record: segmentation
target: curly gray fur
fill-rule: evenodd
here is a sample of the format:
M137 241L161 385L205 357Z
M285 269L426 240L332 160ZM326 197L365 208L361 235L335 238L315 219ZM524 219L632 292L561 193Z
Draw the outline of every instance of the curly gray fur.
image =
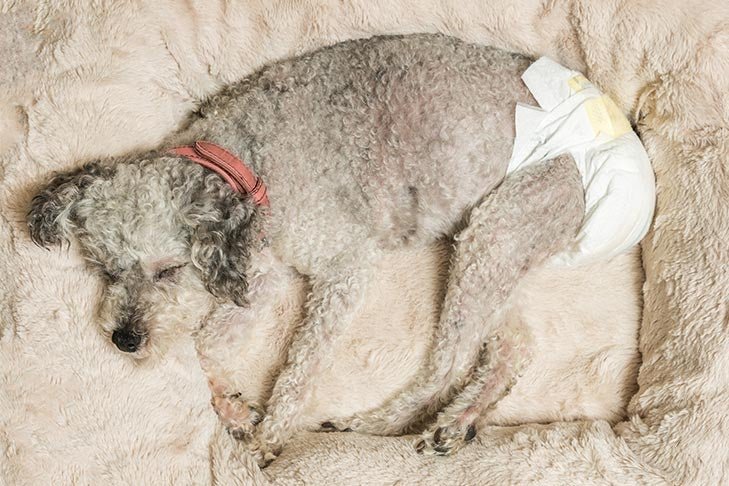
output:
M263 295L271 268L290 268L311 278L312 288L305 320L291 346L288 364L280 375L251 448L263 463L274 456L294 429L307 394L311 374L327 363L326 347L347 323L359 304L373 264L386 250L407 244L425 245L441 237L452 237L466 224L476 224L468 243L458 242L463 260L453 264L450 294L460 297L446 298L439 334L458 337L452 349L438 349L432 365L445 366L419 393L417 384L405 394L420 397L424 388L439 396L463 380L469 369L453 368L457 355L476 359L483 338L494 330L483 324L498 307L525 269L554 253L573 236L582 217L581 186L571 175L561 191L552 191L559 181L545 176L513 186L529 192L534 211L519 207L519 193L505 195L502 208L489 209L487 197L502 181L513 140L514 104L532 100L519 78L529 61L522 57L436 35L377 38L347 42L272 65L221 92L203 104L184 130L169 139L167 147L205 139L227 148L246 162L267 183L271 206L266 212L232 190L216 175L187 160L160 151L118 159L57 176L35 200L28 217L32 239L43 246L74 235L91 265L110 276L100 312L105 330L144 336L139 348L161 341L162 312L189 320L205 306L187 291L204 285L212 295L242 304ZM502 259L520 267L495 266L485 291L483 279L460 277ZM490 307L459 308L461 302L483 291L491 296L485 300ZM471 337L458 334L480 321L484 328ZM510 231L506 234L490 235L489 227ZM489 249L489 260L474 252ZM459 328L460 318L469 319L469 325ZM403 408L408 414L423 406ZM392 411L376 417L392 418Z

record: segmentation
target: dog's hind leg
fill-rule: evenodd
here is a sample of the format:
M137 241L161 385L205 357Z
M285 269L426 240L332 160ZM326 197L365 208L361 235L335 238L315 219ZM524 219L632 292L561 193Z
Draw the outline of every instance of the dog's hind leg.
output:
M403 433L442 406L453 393L463 387L478 356L483 342L498 331L500 323L499 312L511 292L526 271L566 247L575 235L584 215L583 189L577 169L571 157L564 156L520 171L510 176L478 206L471 213L468 225L457 237L442 314L427 364L406 389L379 408L344 420L334 420L327 424L341 430L350 429L360 432L387 435ZM513 379L505 375L506 382ZM504 359L510 359L506 353Z
M488 338L480 353L477 366L468 383L445 409L439 413L436 422L423 433L420 440L415 443L417 452L429 455L448 455L474 439L477 432L476 423L483 411L493 406L508 393L530 360L531 338L529 331L519 320L515 322L507 322Z

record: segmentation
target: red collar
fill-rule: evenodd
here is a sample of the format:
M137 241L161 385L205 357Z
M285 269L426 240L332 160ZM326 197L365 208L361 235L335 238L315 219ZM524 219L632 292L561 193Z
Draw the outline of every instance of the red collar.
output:
M266 187L261 178L257 177L253 171L240 159L223 148L213 143L205 141L198 141L191 145L172 148L167 152L185 157L219 174L237 192L249 195L256 205L268 206L269 202Z

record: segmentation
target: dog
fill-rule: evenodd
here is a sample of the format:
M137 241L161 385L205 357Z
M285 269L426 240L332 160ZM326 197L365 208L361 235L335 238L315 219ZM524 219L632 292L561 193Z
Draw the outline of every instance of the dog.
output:
M455 246L439 322L428 361L409 386L378 409L330 425L334 428L389 434L405 432L421 416L448 403L418 445L418 451L446 455L474 438L480 412L506 394L530 358L530 333L519 324L505 325L499 317L505 301L527 270L570 245L584 217L583 188L574 162L563 156L504 178L514 135L513 115L516 102L533 102L519 78L530 62L527 58L437 35L414 35L350 41L272 65L218 93L201 106L195 118L159 150L89 164L56 177L34 198L28 217L31 238L42 247L57 244L73 236L92 267L108 282L99 312L102 326L120 350L142 357L162 348L174 322L196 323L211 307L201 296L202 287L219 300L246 306L268 297L282 279L304 274L311 284L304 319L290 346L287 362L277 379L263 417L247 442L261 465L275 458L296 427L311 387L310 377L330 364L329 350L363 303L363 291L384 255L399 248L429 245L443 238L452 238ZM270 205L231 188L232 181L198 164L207 149L209 159L242 160L265 184Z

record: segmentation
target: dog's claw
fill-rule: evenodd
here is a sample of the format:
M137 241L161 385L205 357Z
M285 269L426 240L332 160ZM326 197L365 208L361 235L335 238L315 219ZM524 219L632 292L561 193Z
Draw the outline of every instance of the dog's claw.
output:
M465 442L469 442L473 440L475 438L476 434L476 428L474 424L470 424L467 429L464 439Z
M351 427L342 428L333 422L331 421L325 421L320 424L320 432L351 432L353 431Z
M261 408L253 404L249 403L248 405L250 416L250 421L251 425L256 426L261 423L264 417L264 413Z
M441 438L443 430L443 427L438 427L435 431L433 435L433 442L436 444L441 444Z
M417 453L427 455L445 456L457 451L475 438L477 431L476 426L472 423L467 425L461 425L455 422L453 425L444 425L436 426L424 433L421 440L416 443L415 448Z
M442 446L436 446L432 449L436 452L437 455L446 455L450 453L451 452L451 448L450 447Z

